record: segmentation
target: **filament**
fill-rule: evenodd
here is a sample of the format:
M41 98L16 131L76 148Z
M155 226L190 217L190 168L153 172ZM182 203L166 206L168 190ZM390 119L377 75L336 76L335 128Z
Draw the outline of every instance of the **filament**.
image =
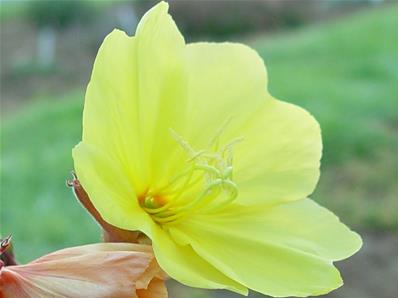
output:
M210 143L210 147L214 150L196 150L185 140L173 130L170 129L171 134L176 141L184 150L189 155L187 161L187 169L175 177L165 186L155 191L147 191L139 200L142 208L150 215L155 222L161 225L176 224L188 216L195 213L213 212L233 202L238 197L238 189L236 183L232 180L233 172L233 147L238 143L242 141L242 138L235 139L220 148L219 143L219 138L229 121L227 121L217 133Z

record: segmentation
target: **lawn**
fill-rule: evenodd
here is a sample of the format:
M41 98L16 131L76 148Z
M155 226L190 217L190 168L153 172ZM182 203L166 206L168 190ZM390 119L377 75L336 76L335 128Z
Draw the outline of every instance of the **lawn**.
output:
M275 97L301 105L315 115L322 127L324 141L323 176L313 198L334 211L347 223L361 230L372 229L398 231L397 202L398 190L398 100L397 96L398 74L398 42L394 38L398 24L398 5L384 8L361 12L341 20L269 36L258 36L250 42L266 61L269 77L269 88ZM96 226L77 203L65 183L72 168L71 148L80 140L84 86L77 86L78 90L63 96L32 100L17 112L3 117L1 131L1 234L13 233L19 260L26 261L52 250L67 246L97 241L99 237Z

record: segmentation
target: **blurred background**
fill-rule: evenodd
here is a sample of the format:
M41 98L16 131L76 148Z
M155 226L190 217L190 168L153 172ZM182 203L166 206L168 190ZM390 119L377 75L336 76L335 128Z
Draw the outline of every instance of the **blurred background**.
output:
M303 106L316 116L322 127L324 142L324 152L321 179L312 198L332 210L349 226L360 232L364 239L364 248L351 259L336 264L342 271L346 286L324 297L337 298L398 298L398 37L398 3L385 1L214 1L170 1L171 13L188 41L206 40L243 42L255 48L265 60L269 75L269 89L275 97ZM64 184L72 168L71 148L81 139L81 117L85 88L88 82L94 58L103 39L115 26L133 35L136 24L144 12L156 2L152 1L0 1L1 109L1 191L0 232L3 236L12 232L18 261L25 262L56 249L100 240L98 228L75 200L70 190ZM192 297L197 298L224 297L238 297L231 293L190 289L172 282L170 289L170 298ZM254 293L249 297L261 297Z

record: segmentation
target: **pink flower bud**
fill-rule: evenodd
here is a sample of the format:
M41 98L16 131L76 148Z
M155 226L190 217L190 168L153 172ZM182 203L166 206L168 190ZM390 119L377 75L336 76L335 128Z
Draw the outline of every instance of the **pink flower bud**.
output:
M164 283L165 275L157 264L150 246L138 244L124 243L102 243L64 249L48 254L25 265L6 266L0 267L0 298L61 297L84 297L103 298L108 297L163 298L167 297L167 290Z

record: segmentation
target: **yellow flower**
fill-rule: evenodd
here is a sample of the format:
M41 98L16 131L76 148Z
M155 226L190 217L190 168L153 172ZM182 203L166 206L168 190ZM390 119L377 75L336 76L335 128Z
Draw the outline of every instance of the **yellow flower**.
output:
M361 247L361 238L339 222L337 217L306 197L313 192L319 176L319 162L321 155L321 136L318 124L308 112L296 106L275 99L266 91L267 77L263 62L256 52L244 45L231 43L186 43L167 11L169 6L163 1L148 12L141 21L133 38L115 29L104 41L98 53L85 99L82 142L74 148L73 153L77 175L99 213L107 222L122 229L142 231L150 238L159 264L171 277L189 286L208 288L221 288L247 294L248 288L273 296L305 296L325 293L340 286L343 282L332 261L345 259Z

